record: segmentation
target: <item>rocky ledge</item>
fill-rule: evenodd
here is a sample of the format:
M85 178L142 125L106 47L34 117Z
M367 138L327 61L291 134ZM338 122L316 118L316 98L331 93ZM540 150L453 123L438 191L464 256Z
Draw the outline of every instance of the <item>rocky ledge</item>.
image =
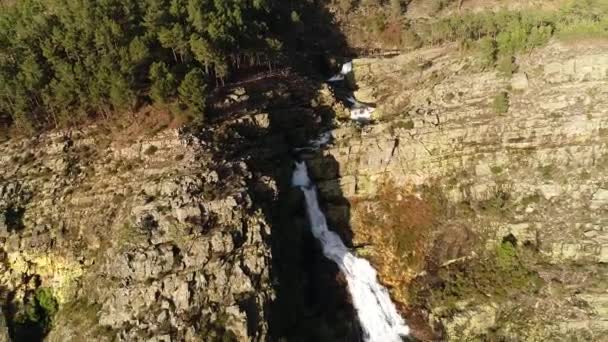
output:
M269 278L270 250L268 240L269 228L262 214L253 207L246 183L251 174L244 163L213 162L204 144L189 134L168 130L133 141L110 139L102 129L93 127L84 131L55 132L33 139L12 140L0 144L0 286L3 302L3 311L12 339L39 338L49 330L42 322L47 315L53 314L48 341L88 340L109 341L199 341L221 338L256 341L265 340L268 333L267 307L274 295Z
M517 340L566 339L585 336L595 340L608 332L608 295L604 280L608 275L608 177L608 50L603 42L585 46L556 43L517 59L518 69L512 76L480 68L475 57L463 57L452 47L435 48L389 58L366 58L354 60L353 84L359 101L378 104L374 125L360 127L347 123L332 131L335 145L310 164L335 225L352 228L355 246L367 246L359 251L373 260L386 284L391 285L393 296L414 312L422 300L425 319L432 327L438 322L444 328L432 328L435 338L455 340L490 338L513 338ZM513 290L516 285L493 292L499 285L486 288L478 282L515 277L508 272L526 270L525 282L543 283L533 291ZM484 269L492 276L487 279L478 277L476 259L487 266L491 262L481 257L489 252L495 256L516 255L513 268ZM350 201L333 200L341 193ZM464 283L454 283L454 279L464 279ZM415 231L427 226L425 233Z

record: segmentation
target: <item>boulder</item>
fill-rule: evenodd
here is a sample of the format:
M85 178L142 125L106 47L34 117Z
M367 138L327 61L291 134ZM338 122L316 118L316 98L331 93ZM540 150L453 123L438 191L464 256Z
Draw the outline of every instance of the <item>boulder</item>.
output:
M527 89L529 85L527 73L520 72L513 75L511 81L511 85L512 89L517 90L523 90Z

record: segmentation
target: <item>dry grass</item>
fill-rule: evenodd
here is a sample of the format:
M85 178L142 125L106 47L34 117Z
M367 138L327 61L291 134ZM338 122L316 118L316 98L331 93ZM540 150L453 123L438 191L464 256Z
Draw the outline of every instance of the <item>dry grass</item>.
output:
M105 120L98 125L101 133L115 146L125 146L133 143L139 138L152 136L166 129L173 129L181 127L188 122L187 118L183 116L173 114L167 110L148 106L137 112L130 115L124 115L116 116L116 119Z
M513 10L558 10L562 6L565 1L563 0L511 0L507 1L501 0L465 0L461 1L453 1L452 6L448 8L448 12L454 12L460 10L461 12L468 11L493 11L502 8L507 8ZM460 2L462 6L458 6Z
M380 34L380 38L383 43L385 47L389 47L395 49L400 48L402 43L401 41L402 37L402 29L400 21L392 21L387 23L384 29Z
M433 204L414 195L404 188L397 187L390 181L381 186L376 198L364 201L353 201L353 227L356 244L369 245L364 251L370 258L380 275L382 282L390 287L392 296L400 303L407 303L407 286L415 274L423 270L431 245L431 239L433 231L436 226L436 209Z

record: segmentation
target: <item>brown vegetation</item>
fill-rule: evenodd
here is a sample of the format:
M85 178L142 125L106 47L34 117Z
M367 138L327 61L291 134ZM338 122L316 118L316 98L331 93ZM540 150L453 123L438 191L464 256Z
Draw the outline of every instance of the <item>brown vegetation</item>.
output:
M368 201L354 201L353 205L355 240L355 244L370 245L361 252L369 257L379 273L382 281L391 288L392 295L399 303L407 303L407 285L416 274L424 269L426 260L431 246L431 239L434 230L437 226L437 209L432 202L413 194L405 188L397 187L391 180L382 185L376 197Z

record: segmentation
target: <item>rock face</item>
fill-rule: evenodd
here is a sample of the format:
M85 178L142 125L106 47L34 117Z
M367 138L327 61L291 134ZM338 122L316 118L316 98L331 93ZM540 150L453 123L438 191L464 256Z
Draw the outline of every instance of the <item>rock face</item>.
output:
M3 312L0 309L0 342L6 342L10 341L9 339L8 328L6 324L6 320Z
M223 338L242 341L263 341L268 335L267 308L274 294L269 278L270 255L269 228L262 214L254 208L245 182L251 175L245 164L236 162L212 162L202 142L190 135L169 129L150 138L110 144L104 135L93 129L86 132L58 132L27 140L12 140L0 145L0 285L5 295L4 302L16 307L37 288L49 288L60 305L47 341L97 340L138 341L205 341Z
M354 74L360 100L378 103L376 123L359 129L346 124L333 131L334 145L323 153L327 157L315 163L311 170L319 181L319 188L325 200L331 204L336 192L358 201L377 198L379 188L389 180L402 187L416 189L431 187L452 206L499 207L498 211L473 211L472 216L452 217L484 240L485 247L513 237L518 245L534 246L548 265L537 268L548 285L543 291L555 291L555 283L566 289L563 293L539 294L534 312L543 319L542 328L527 327L518 333L512 325L502 336L536 338L561 337L579 334L596 338L608 333L608 317L605 311L606 289L596 283L608 275L606 267L608 260L608 193L606 173L608 167L608 50L603 47L565 46L556 43L518 59L519 72L509 78L495 73L478 71L474 58L458 58L450 47L431 49L385 59L359 59L354 61ZM509 305L499 306L491 299L470 309L461 308L459 315L440 319L446 326L447 338L461 341L463 335L478 339L499 328ZM507 113L499 115L493 108L493 100L500 92L508 92L509 106ZM580 282L584 274L592 274L593 281ZM351 221L357 239L357 222ZM565 309L560 313L554 305L562 305ZM331 159L338 163L322 164Z

